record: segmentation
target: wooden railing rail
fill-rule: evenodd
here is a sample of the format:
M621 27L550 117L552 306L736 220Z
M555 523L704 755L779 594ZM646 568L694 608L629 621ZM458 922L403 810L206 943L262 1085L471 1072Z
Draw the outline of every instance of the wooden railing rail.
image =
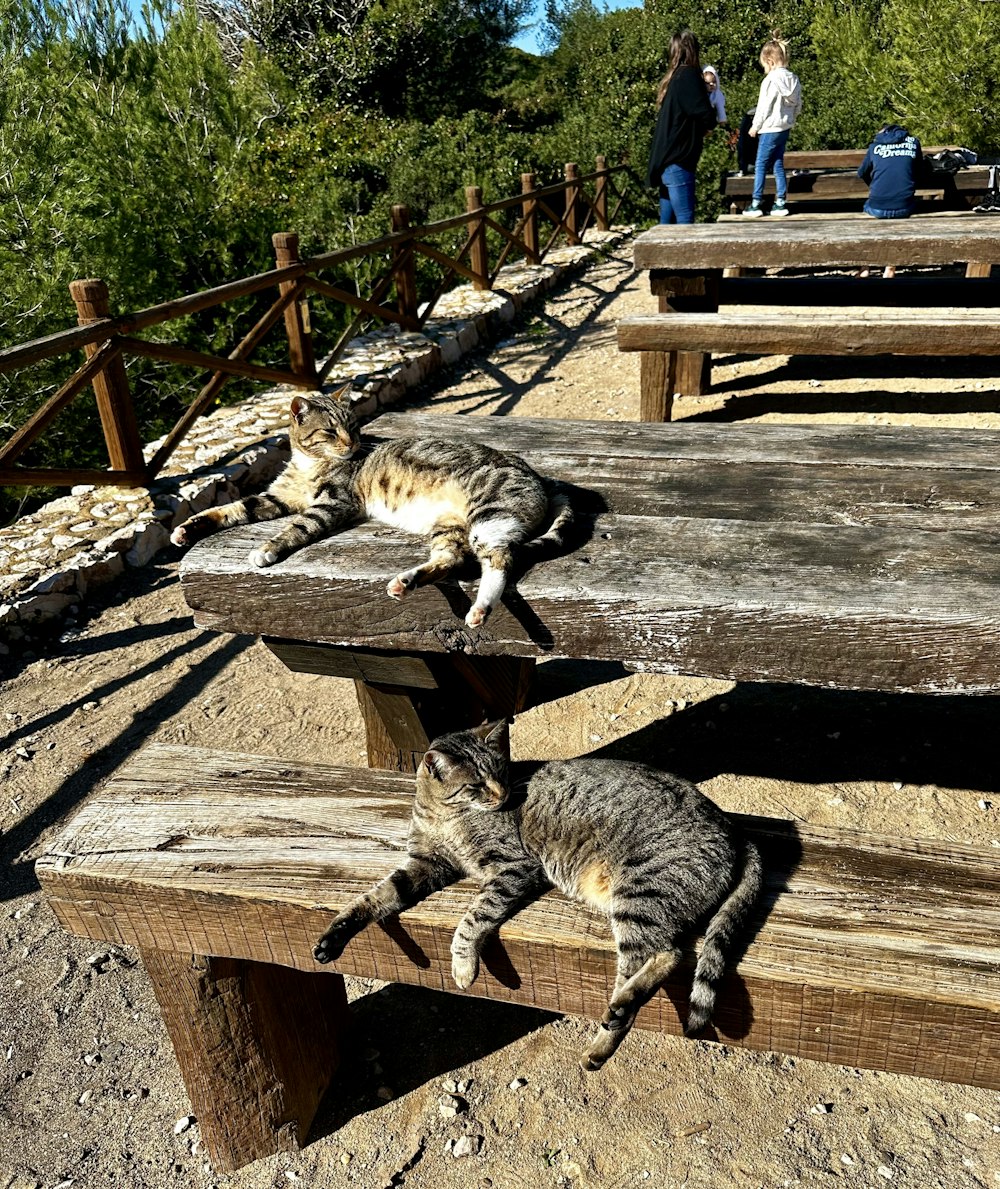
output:
M576 245L591 222L606 230L624 203L625 191L616 184L616 175L636 178L626 165L610 166L599 156L596 171L580 176L575 163L567 163L562 181L538 188L534 174L521 175L521 194L484 205L479 187L467 187L465 213L424 225L410 226L407 206L392 206L392 231L379 239L300 260L298 235L284 231L273 236L276 268L116 317L109 312L107 287L102 280L75 280L70 287L78 312L78 326L0 350L0 375L83 349L88 358L0 449L0 485L46 484L55 486L78 483L140 485L150 483L231 376L309 388L322 384L364 322L375 319L418 332L423 327L443 293L462 277L479 290L492 289L511 252L520 252L529 264L539 264L560 237ZM125 357L143 357L208 371L211 375L148 463L144 461L125 365ZM13 464L67 405L90 384L96 393L110 465L110 469L24 468ZM142 331L276 287L279 295L227 357L136 336ZM354 314L321 366L317 366L308 300L310 294L337 302ZM370 284L367 296L317 275L365 258L388 257L384 272ZM251 362L249 357L280 319L284 321L289 363L287 369ZM441 267L442 276L422 304L418 291L417 257ZM465 229L465 240L452 255L427 240ZM544 246L540 246L539 221L542 216L552 225ZM491 242L501 245L491 268ZM512 228L500 221L514 211ZM610 195L618 201L609 215Z

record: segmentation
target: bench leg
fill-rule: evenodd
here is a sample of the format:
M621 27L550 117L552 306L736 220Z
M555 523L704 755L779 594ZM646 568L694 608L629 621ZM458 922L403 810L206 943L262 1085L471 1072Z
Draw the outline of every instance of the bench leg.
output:
M153 986L204 1143L216 1172L230 1172L252 1161L282 1151L295 1151L304 1141L320 1101L340 1060L340 1045L348 1014L343 976L325 972L310 973L276 965L236 959L193 956L143 949L142 959Z
M968 262L966 268L966 278L990 278L992 271L992 264L983 262Z

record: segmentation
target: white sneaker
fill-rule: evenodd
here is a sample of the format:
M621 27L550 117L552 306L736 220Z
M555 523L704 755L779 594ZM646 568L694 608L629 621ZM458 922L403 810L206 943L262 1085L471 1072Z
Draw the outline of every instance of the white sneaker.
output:
M760 217L764 215L761 203L757 200L753 200L742 212L742 217Z
M775 216L786 216L790 213L788 209L784 198L778 198L772 205L770 213Z

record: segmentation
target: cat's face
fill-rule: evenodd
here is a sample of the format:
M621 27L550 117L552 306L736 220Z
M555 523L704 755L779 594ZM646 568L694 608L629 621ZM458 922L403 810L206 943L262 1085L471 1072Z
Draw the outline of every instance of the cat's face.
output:
M292 448L317 461L328 462L342 461L351 458L360 447L360 430L347 395L349 388L343 388L330 395L315 393L295 396L290 405L290 440Z
M451 734L435 739L422 760L417 772L418 788L422 794L444 805L453 807L470 806L487 812L502 809L509 797L509 743L508 726L505 720L471 730Z

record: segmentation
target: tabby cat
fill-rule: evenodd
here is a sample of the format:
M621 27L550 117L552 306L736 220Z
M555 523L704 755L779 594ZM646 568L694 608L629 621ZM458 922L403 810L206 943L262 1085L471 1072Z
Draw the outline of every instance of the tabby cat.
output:
M451 944L453 980L464 990L476 979L482 947L519 908L553 884L568 895L606 912L617 947L617 977L608 1008L580 1062L586 1070L600 1069L628 1033L641 1006L653 995L680 958L679 942L708 922L694 976L686 1033L696 1033L709 1022L730 944L757 899L761 884L761 860L755 845L742 838L725 814L690 782L641 764L588 758L545 763L520 786L511 778L506 721L435 738L418 768L406 863L339 913L313 950L321 964L338 958L351 938L372 922L381 921L467 875L482 887L457 927Z
M170 541L184 547L222 528L290 516L288 523L249 558L257 567L271 566L294 551L350 525L370 519L431 537L429 560L397 575L388 583L387 594L401 600L415 587L440 580L463 563L471 552L482 568L477 596L465 619L469 627L481 626L501 598L514 563L513 550L522 545L562 544L564 530L573 520L572 506L560 483L541 477L518 456L473 443L458 444L431 438L406 438L382 443L362 457L359 425L350 405L348 385L331 394L296 395L290 406L291 461L265 493L201 512L173 531Z

